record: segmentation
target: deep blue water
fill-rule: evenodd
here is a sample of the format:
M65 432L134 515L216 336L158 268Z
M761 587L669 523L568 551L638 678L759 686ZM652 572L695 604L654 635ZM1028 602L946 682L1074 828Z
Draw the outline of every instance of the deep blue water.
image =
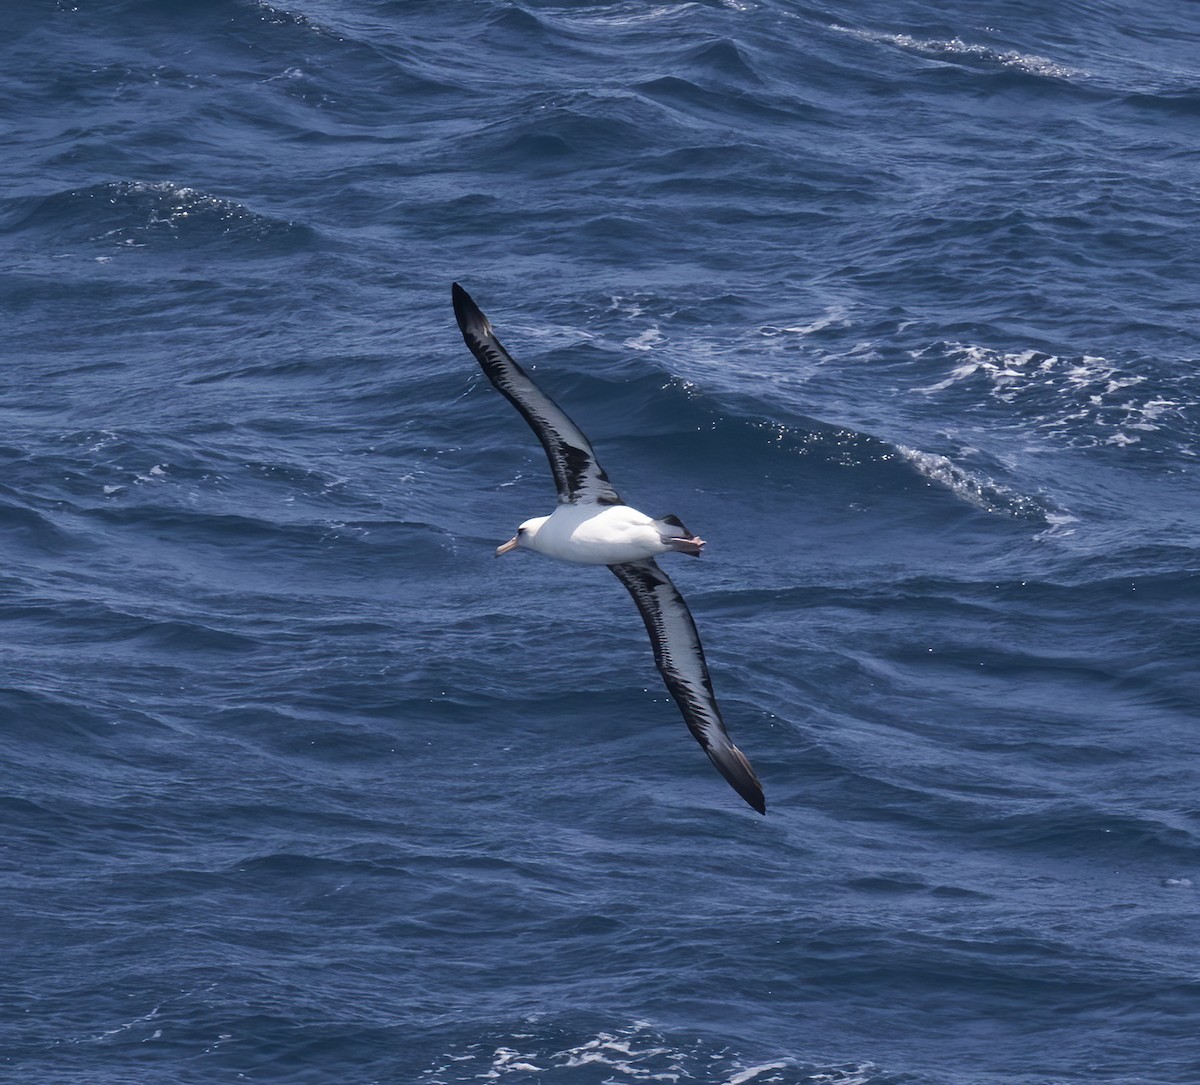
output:
M14 0L0 47L0 298L5 330L0 378L0 1064L5 1082L58 1085L200 1082L638 1085L1186 1085L1200 1081L1200 459L1200 10L1193 2L977 2L347 0ZM589 433L622 495L652 514L676 513L710 543L702 560L668 563L695 614L731 732L764 779L770 814L759 819L712 770L659 683L636 610L610 574L492 550L554 499L541 449L466 352L449 308L452 279L471 289L511 349Z

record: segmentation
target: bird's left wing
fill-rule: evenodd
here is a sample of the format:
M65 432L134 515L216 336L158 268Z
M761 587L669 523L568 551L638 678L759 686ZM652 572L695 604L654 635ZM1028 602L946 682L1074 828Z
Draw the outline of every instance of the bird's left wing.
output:
M675 700L690 730L720 772L744 800L761 814L766 812L762 787L747 758L731 741L718 708L697 630L686 603L673 583L652 558L608 566L633 596L646 625L653 649L655 661L667 688Z
M491 324L466 291L454 282L452 292L456 317L466 343L492 384L513 404L530 425L546 452L554 478L560 503L589 501L604 505L623 504L598 461L588 439L554 401L541 391L519 364L511 357L494 334Z

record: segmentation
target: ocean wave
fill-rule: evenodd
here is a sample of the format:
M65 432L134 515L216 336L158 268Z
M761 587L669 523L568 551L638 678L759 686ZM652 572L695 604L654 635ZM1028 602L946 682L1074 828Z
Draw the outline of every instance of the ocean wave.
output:
M265 23L301 27L319 35L338 36L331 28L306 13L294 11L279 3L274 3L269 0L249 0L249 5Z
M680 58L692 69L705 69L716 77L756 84L763 80L755 68L754 56L745 44L729 38L718 38L687 48Z
M259 645L254 637L228 628L233 622L218 615L183 615L169 613L169 603L150 603L135 599L136 588L120 601L78 598L78 586L64 587L52 584L23 584L24 588L37 594L23 605L6 608L6 618L86 651L89 658L128 658L131 647L135 653L161 651L186 653L229 652L248 653Z
M835 24L829 28L869 42L890 45L907 52L912 52L932 59L984 69L999 69L1019 72L1023 74L1059 80L1077 79L1089 74L1082 70L1040 55L966 42L959 38L939 39L925 39L906 34L858 29Z
M237 248L253 245L255 251L293 250L311 243L315 235L308 227L255 212L235 201L207 194L194 188L170 182L116 181L41 197L28 197L7 201L5 230L12 233L29 232L64 243L92 242L119 248L148 248L176 242L192 246L217 244Z
M1200 115L1200 89L1189 87L1185 89L1170 87L1157 92L1152 91L1132 93L1125 100L1132 106L1140 110L1161 113L1172 117L1194 118Z
M1099 355L1057 355L1034 349L1014 351L952 341L910 351L912 359L925 363L937 361L950 367L944 378L919 390L932 397L959 387L983 388L991 399L1013 409L1013 415L1065 445L1087 447L1099 444L1126 447L1147 442L1150 435L1165 429L1164 438L1184 454L1195 455L1187 408L1196 393L1190 386L1195 381L1185 373L1172 379L1155 376L1153 367L1121 365Z
M971 824L968 829L980 842L999 847L1065 857L1085 853L1130 861L1153 857L1156 862L1185 869L1191 869L1200 857L1200 835L1149 814L1134 814L1080 804L1046 803L1041 809L1010 814L1000 818Z
M0 538L4 539L6 546L38 555L60 554L87 547L86 538L64 526L55 516L29 507L19 501L0 500Z
M718 83L708 86L689 70L687 75L665 75L633 85L639 94L665 108L686 123L728 126L731 130L750 123L791 125L801 121L813 121L826 116L823 109L804 102L779 98L773 100L763 95L747 92L731 94L728 86Z
M1066 528L1076 518L1050 497L1031 494L975 465L962 465L946 454L926 451L847 427L784 413L756 397L747 397L722 383L705 360L703 344L692 340L686 347L690 367L698 379L716 376L711 389L667 370L669 340L658 323L640 319L645 330L619 344L592 336L589 350L632 352L635 359L622 368L635 371L632 376L578 369L578 348L559 347L551 353L549 365L558 353L576 369L556 369L547 382L561 401L587 403L586 428L595 434L604 461L604 445L632 441L643 447L670 437L670 445L651 454L660 463L681 459L691 470L702 469L714 487L724 487L733 475L780 477L779 456L805 460L804 476L809 485L816 483L814 471L831 484L853 486L838 480L847 468L858 471L863 493L879 487L898 491L914 473L942 487L960 501L988 513L1037 522L1053 529ZM826 322L816 322L813 331L843 320L835 315ZM620 304L641 312L636 301L622 298ZM746 379L747 366L738 369L739 386ZM526 457L537 457L530 447Z
M590 33L633 30L640 32L648 28L660 31L667 24L687 26L699 6L696 0L681 0L681 2L651 4L637 3L621 2L585 6L580 9L562 13L559 17L563 22L586 30Z
M652 128L646 109L627 95L587 94L531 102L511 116L471 132L466 138L493 162L523 168L571 169L584 165L608 165L615 155L626 154L650 145Z
M986 476L962 468L944 455L929 453L897 444L896 450L900 457L911 465L923 476L946 487L958 498L987 512L1043 522L1057 527L1064 527L1076 520L1070 514L1051 505L1047 500L1019 493L1009 486Z
M683 1042L643 1020L583 1035L535 1018L505 1034L501 1032L450 1048L423 1071L422 1079L432 1085L465 1085L469 1082L506 1080L510 1075L521 1075L521 1080L537 1080L536 1075L547 1074L556 1082L604 1082L614 1085L635 1085L642 1082L677 1083L693 1079L716 1085L898 1085L902 1080L869 1063L834 1065L805 1062L794 1057L749 1059L738 1055L728 1044L700 1039Z
M76 752L68 748L67 738L103 740L111 731L112 717L92 698L70 691L50 691L39 688L26 688L7 683L0 687L0 707L7 722L5 740L9 742L10 756L15 753L45 757L48 752L52 761ZM60 816L61 811L53 810L54 817Z

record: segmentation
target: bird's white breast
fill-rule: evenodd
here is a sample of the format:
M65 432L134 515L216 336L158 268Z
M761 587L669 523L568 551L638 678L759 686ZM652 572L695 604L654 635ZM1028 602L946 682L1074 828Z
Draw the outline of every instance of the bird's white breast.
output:
M638 560L663 553L667 548L651 518L626 505L604 506L588 503L561 505L538 530L531 547L544 555L578 563L608 565Z

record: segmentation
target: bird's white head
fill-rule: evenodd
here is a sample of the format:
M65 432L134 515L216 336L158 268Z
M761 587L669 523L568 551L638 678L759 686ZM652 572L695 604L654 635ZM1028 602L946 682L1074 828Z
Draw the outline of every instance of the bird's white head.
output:
M528 520L520 525L516 535L511 539L497 548L495 553L497 557L510 551L520 548L536 549L535 541L539 530L550 517L544 516Z

